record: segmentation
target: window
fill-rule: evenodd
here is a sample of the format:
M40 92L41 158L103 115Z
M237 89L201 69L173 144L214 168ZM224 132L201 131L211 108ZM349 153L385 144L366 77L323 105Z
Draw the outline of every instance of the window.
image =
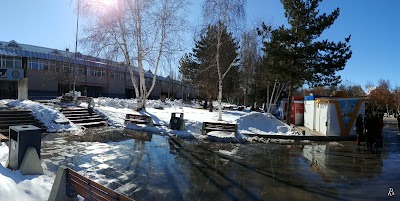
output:
M6 66L5 63L5 57L0 56L0 67L5 67Z
M95 76L98 77L102 77L102 70L98 69L96 69L95 72Z
M14 68L22 68L22 63L21 58L14 58Z
M6 57L5 62L6 62L5 65L7 68L14 68L14 58L12 57Z
M84 68L82 67L78 67L77 70L77 74L80 75L84 75Z
M43 65L43 70L44 70L48 71L50 68L50 64L47 60Z
M28 63L28 69L39 70L40 70L39 67L39 60L35 59L30 59Z
M95 76L95 69L92 68L88 68L87 73L89 76Z

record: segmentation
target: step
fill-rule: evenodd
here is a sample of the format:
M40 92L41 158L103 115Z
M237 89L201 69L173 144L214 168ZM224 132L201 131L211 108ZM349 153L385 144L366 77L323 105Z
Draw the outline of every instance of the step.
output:
M34 123L38 121L34 119L28 119L16 120L0 119L0 125L4 124L15 123L21 124L28 123Z
M23 114L30 113L33 111L29 110L0 110L0 114Z
M78 111L87 110L87 108L82 108L78 107L80 108L61 108L60 110L61 112L68 111Z
M26 115L22 116L14 116L4 117L0 116L0 122L6 120L6 121L17 120L35 120L35 118L34 117L30 115L28 116L29 115Z
M63 114L64 116L68 118L69 117L79 117L86 116L90 116L89 113L80 113L78 114ZM92 115L96 114L97 113L93 113Z
M76 124L78 123L93 122L98 122L105 121L101 118L85 118L87 119L72 120L71 121Z
M44 125L39 122L34 122L28 123L24 122L26 123L16 123L4 124L0 124L0 129L8 129L9 127L9 126L24 125L33 125L38 127L42 127Z
M0 133L1 133L6 136L9 136L9 128L5 129L0 129ZM42 126L34 125L35 126L40 128L42 132L46 132L47 128L46 128Z
M85 127L94 127L105 126L106 124L106 122L104 121L100 121L102 122L95 122L81 123L75 124L77 125Z
M83 119L88 118L101 118L101 116L96 114L92 114L91 116L87 115L89 116L73 116L67 118L70 120L70 121Z
M88 113L88 110L79 110L77 111L60 111L64 114L77 114L84 113Z
M7 117L21 117L28 116L32 116L32 114L30 113L2 113L4 114L0 113L0 118Z

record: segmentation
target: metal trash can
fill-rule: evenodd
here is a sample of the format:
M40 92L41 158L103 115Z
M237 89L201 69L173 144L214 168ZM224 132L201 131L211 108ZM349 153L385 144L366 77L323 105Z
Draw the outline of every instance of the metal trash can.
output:
M14 170L18 170L21 164L24 157L26 151L29 146L35 148L40 159L41 139L41 131L38 127L31 125L20 125L18 126L9 126L9 138L10 136L9 145L9 168Z
M171 113L170 125L170 129L177 130L184 130L185 126L184 128L184 113ZM178 116L177 118L177 114L180 114L179 118Z

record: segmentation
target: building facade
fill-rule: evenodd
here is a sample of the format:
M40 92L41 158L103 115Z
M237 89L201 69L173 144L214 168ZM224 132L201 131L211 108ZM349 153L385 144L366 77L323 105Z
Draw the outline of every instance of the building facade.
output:
M78 53L76 54L67 50L59 50L17 43L16 41L4 42L0 42L0 98L17 98L18 78L28 78L28 97L31 99L43 99L54 98L68 92L75 83L75 89L85 95L93 97L101 97L135 98L135 92L128 69L123 64ZM149 99L158 99L164 97L180 99L192 99L197 96L197 92L194 87L186 85L179 81L172 79L168 76L164 77L157 75L156 82L153 90L150 95ZM154 74L149 70L145 72L145 82L148 89L151 85ZM133 67L135 78L138 84L138 73L137 68Z

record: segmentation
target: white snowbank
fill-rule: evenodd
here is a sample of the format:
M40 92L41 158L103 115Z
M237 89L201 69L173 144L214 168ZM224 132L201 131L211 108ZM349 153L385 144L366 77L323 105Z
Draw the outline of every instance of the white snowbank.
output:
M64 121L69 122L69 120L59 111L51 107L35 102L28 100L23 101L15 100L3 100L2 104L8 104L9 106L27 110L32 110L32 112L33 116L41 122L47 128L47 132L68 132L80 130L79 129L76 125L72 123L64 124L58 124L54 122L57 121Z
M49 196L54 179L52 177L45 175L21 175L19 171L13 171L8 169L4 167L5 162L8 158L8 148L5 143L1 143L0 146L0 200L14 201L18 201L22 200L27 201L32 201L47 200Z
M249 134L272 135L276 134L281 135L293 135L288 126L271 115L256 112L244 111L223 111L223 122L228 123L238 123L238 134L236 137L232 136L227 136L226 134L220 135L218 132L216 136L209 135L205 137L201 135L202 122L218 122L218 111L210 112L208 110L198 109L199 105L192 103L184 103L180 100L162 102L159 100L149 100L146 105L146 111L138 112L133 109L136 107L136 100L131 99L95 98L96 105L95 110L108 119L109 124L116 127L124 127L124 120L127 113L135 114L148 115L152 117L155 124L162 125L153 127L127 124L127 128L137 130L141 130L149 132L155 132L182 137L198 138L202 139L211 137L213 139L217 138L226 140L231 139L239 140L244 138L242 134ZM171 130L168 127L172 112L183 112L185 121L186 131L181 131ZM246 136L245 140L253 140Z

